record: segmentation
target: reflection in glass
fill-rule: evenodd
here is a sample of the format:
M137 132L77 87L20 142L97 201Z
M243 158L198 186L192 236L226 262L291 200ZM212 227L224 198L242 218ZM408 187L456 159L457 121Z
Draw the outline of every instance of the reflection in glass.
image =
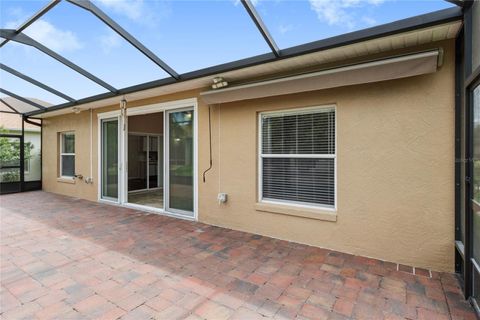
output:
M473 141L473 164L474 168L473 177L473 188L474 200L480 204L480 86L477 86L473 92L473 104L474 124ZM480 211L473 209L473 257L480 265ZM474 205L471 207L475 208L478 206Z
M472 266L473 270L473 290L472 295L475 300L476 300L477 304L480 302L480 271L474 266Z
M61 148L60 160L61 162L60 167L60 171L61 176L66 177L74 177L75 173L75 134L71 132L67 133L61 133Z
M24 139L24 177L24 181L41 181L41 130L38 126L33 128L29 128L29 131L25 130Z
M61 175L65 177L73 177L75 174L75 156L73 155L61 155L62 161L62 168Z
M65 133L64 132L62 141L63 143L63 153L75 153L75 137L73 133Z
M118 199L118 120L102 121L102 197L114 199Z
M187 111L173 112L169 114L169 176L169 208L192 212L193 210L193 144L193 110Z

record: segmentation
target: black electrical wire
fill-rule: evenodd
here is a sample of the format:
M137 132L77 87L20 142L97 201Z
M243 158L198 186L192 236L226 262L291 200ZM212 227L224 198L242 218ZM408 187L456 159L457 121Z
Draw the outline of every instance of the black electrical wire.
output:
M210 165L203 173L203 181L205 184L206 180L206 173L211 170L212 166L213 166L212 153L212 143L211 124L211 108L210 104L208 108L208 112L209 134L209 153L210 159L209 161Z

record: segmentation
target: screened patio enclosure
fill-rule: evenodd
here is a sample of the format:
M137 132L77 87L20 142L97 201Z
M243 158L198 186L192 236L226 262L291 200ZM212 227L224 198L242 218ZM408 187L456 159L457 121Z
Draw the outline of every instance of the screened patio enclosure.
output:
M1 1L0 58L0 114L15 114L22 118L22 129L14 134L1 132L2 145L18 151L11 159L1 159L0 173L11 178L0 180L0 193L27 191L41 188L41 178L29 181L25 176L27 167L25 122L40 128L45 114L91 110L93 104L99 102L112 105L121 101L125 103L148 90L182 90L184 84L195 82L198 88L210 88L213 80L237 87L250 85L248 74L232 79L227 78L233 72L250 68L260 68L265 64L285 61L404 32L441 26L460 21L464 24L456 38L456 160L455 208L456 216L456 267L464 282L464 293L478 309L480 286L478 218L479 213L476 157L479 90L478 35L480 17L478 1L445 0L420 1L414 5L406 1L249 1L146 1L66 0L10 1ZM148 158L125 185L131 184L131 191L159 189L164 180L157 166L162 156L159 136L144 133L122 138L114 133L120 129L119 123L105 121L102 128L111 147L103 150L106 162L101 193L107 198L118 199L120 194L118 187L119 176L111 173L116 169L115 149L123 140L137 146L136 158ZM169 177L178 183L170 188L187 190L185 194L191 193L189 164L185 163L185 149L191 149L187 142L184 146L168 150L174 155L164 164L174 169ZM190 210L190 201L171 198L164 201L181 210ZM308 67L349 58L345 56L314 61ZM165 124L176 125L177 119L165 117ZM260 78L268 76L266 72L255 75ZM164 187L163 200L169 191ZM121 195L126 202L129 195ZM292 70L279 69L280 73Z
M117 97L124 97L143 90L185 83L198 80L201 86L208 86L212 78L232 71L355 43L397 32L438 25L459 19L462 14L463 1L421 1L415 6L387 2L382 6L367 4L354 7L334 7L350 21L364 10L371 12L372 19L362 19L360 23L344 25L327 19L325 15L329 8L310 1L260 2L242 1L149 1L144 3L140 1L68 0L7 1L1 3L0 53L0 93L5 96L0 102L0 113L15 113L29 121L49 111L69 110L76 112L88 108L88 104ZM22 171L19 164L26 163L19 152L19 162L13 167L4 163L2 169ZM288 31L293 24L299 29L294 32ZM31 189L24 185L16 191ZM179 25L176 21L189 21ZM6 97L16 103L8 103Z
M77 106L90 102L152 88L220 74L227 71L279 60L360 41L395 32L440 24L457 19L462 10L457 4L442 0L421 1L415 6L387 1L381 6L369 4L357 7L335 8L347 21L361 15L363 11L371 11L371 18L347 26L328 20L323 12L329 9L308 1L260 2L242 1L113 1L65 0L39 1L2 1L1 55L0 73L2 80L1 93L16 99L28 97L39 99L49 104L48 111ZM28 116L38 115L47 110L42 105L31 103L29 108L17 111ZM10 111L3 103L0 110ZM132 2L124 8L119 4ZM293 33L290 26L298 26ZM391 23L402 18L402 23ZM29 19L19 18L29 15Z

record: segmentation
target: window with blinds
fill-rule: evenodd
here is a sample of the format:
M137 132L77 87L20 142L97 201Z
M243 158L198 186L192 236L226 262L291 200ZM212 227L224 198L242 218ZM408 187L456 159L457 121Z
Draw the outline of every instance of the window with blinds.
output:
M73 178L75 174L75 134L72 132L64 132L60 134L60 177Z
M336 164L335 135L335 107L319 107L272 113L261 113L260 118L260 187L261 191L260 198L265 201L283 202L335 208L335 168Z

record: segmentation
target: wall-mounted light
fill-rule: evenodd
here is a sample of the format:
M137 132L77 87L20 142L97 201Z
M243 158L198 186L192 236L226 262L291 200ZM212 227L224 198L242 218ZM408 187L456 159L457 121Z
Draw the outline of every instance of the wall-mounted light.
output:
M224 78L220 77L215 77L213 80L212 89L218 89L229 86L228 85L228 83Z
M124 97L120 102L120 107L121 109L125 109L127 106L127 101Z
M81 111L82 110L78 107L73 107L72 110L75 114L79 114Z

